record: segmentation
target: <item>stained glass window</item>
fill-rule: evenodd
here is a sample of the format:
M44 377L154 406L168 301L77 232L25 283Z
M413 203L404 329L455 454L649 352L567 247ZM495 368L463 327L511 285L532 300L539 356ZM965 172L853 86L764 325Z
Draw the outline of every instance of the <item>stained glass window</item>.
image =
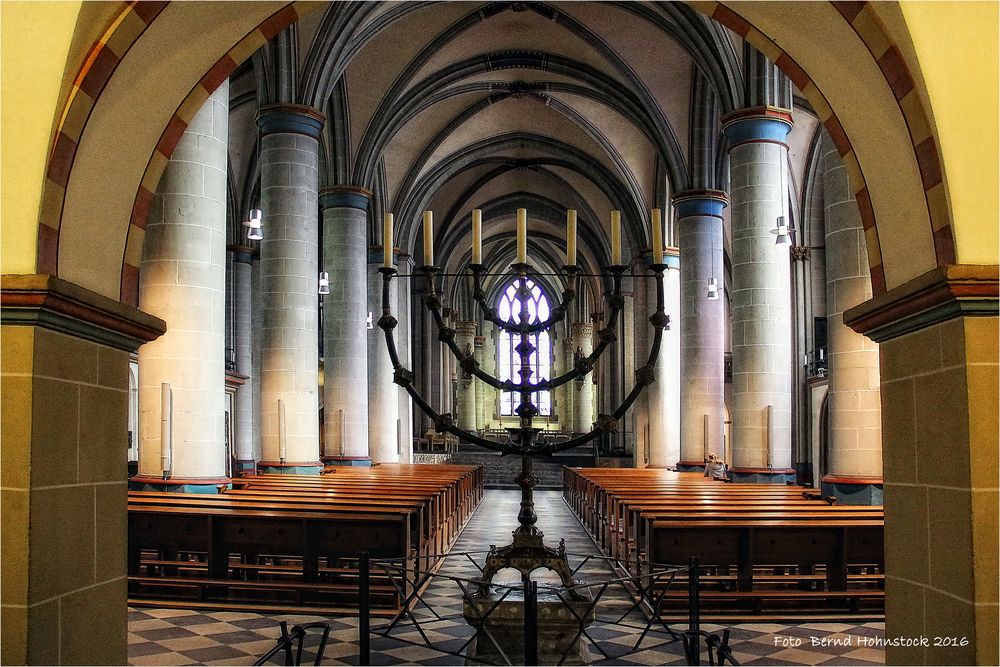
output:
M533 323L547 319L550 314L549 301L543 290L531 280L526 280L524 293L519 294L519 283L515 279L501 294L498 306L498 316L505 321ZM516 348L520 341L520 335L501 331L498 340L497 359L499 380L511 379L520 383L520 356ZM534 383L551 377L552 348L549 333L545 331L529 335L529 341L535 348L529 359L532 371L529 382ZM501 394L500 415L513 415L520 402L520 395L512 391ZM533 393L532 400L542 416L551 415L550 391L545 390Z

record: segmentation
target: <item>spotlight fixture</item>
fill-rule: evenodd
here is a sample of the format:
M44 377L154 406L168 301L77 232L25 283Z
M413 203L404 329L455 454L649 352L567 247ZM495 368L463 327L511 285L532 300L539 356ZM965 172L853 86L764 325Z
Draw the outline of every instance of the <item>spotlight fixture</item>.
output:
M706 298L709 300L719 300L719 295L718 286L716 278L710 277L708 283L708 288Z
M248 240L253 240L258 241L263 239L262 224L262 211L259 209L251 209L249 219L241 224L249 228L248 237L247 235Z
M770 230L772 234L777 236L775 244L785 246L791 246L790 231L784 216L779 216L777 220L777 227Z
M319 275L319 284L318 293L321 295L326 295L330 293L329 282L329 273L325 271L321 271Z

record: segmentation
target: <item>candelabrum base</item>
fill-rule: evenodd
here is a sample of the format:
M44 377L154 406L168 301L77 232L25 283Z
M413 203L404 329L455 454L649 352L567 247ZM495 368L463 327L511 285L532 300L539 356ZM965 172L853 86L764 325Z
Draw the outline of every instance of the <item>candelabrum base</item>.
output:
M572 569L569 564L565 549L565 543L562 539L557 549L544 545L542 532L531 525L530 529L520 528L513 533L513 543L500 547L492 547L486 558L479 595L486 595L497 572L509 568L519 571L523 577L530 577L531 572L541 568L547 569L559 576L562 585L569 590L570 596L574 599L579 599L579 594L572 589L576 583L572 577Z

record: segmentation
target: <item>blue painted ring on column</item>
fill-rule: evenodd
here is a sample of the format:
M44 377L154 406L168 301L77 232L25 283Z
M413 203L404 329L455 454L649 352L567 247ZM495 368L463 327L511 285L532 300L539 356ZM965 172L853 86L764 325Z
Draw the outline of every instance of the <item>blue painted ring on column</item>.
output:
M697 216L706 216L722 218L724 209L728 206L729 200L725 192L716 190L692 190L678 193L672 197L672 203L678 219Z
M789 110L772 107L759 107L747 109L741 109L722 117L722 130L729 141L730 149L741 144L758 142L786 144L786 138L793 125L792 115Z
M324 115L312 107L300 105L279 104L262 107L257 115L257 122L263 136L278 133L287 133L300 134L318 140L326 119Z
M335 187L322 189L319 195L320 204L322 209L337 208L352 208L368 212L370 206L372 197L372 193L362 188L348 187Z

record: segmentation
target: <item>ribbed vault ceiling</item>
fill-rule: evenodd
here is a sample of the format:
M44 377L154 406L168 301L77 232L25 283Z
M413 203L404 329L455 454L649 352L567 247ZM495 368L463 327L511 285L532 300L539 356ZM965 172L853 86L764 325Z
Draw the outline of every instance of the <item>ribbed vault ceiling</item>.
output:
M375 192L370 244L381 244L381 213L390 210L397 215L397 246L420 262L421 210L435 210L437 255L455 268L468 261L470 209L483 208L487 253L498 246L493 241L513 236L516 207L529 208L530 254L553 267L562 263L565 209L579 209L582 261L607 263L608 210L623 210L625 257L632 257L648 244L648 209L666 206L670 192L691 187L692 98L693 81L698 76L714 91L721 111L732 109L741 87L737 55L743 46L724 29L682 4L649 2L441 2L337 2L287 30L234 75L232 126L245 137L233 142L234 208L244 210L254 204L256 173L252 119L257 103L291 102L319 107L325 114L323 185L357 185Z

